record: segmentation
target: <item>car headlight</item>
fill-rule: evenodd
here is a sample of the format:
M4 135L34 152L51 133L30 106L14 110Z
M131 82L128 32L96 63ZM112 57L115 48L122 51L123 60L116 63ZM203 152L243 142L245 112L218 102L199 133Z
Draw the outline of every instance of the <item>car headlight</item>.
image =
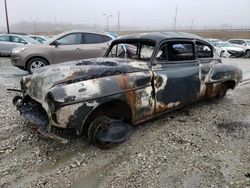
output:
M12 50L12 54L13 54L19 53L23 51L28 47L17 47L13 49Z

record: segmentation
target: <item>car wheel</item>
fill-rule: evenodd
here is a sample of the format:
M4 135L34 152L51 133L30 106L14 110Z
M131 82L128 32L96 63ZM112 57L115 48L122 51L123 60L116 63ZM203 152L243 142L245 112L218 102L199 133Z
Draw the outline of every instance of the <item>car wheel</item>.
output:
M99 131L103 129L108 127L110 124L110 120L112 119L107 116L100 116L93 120L88 129L88 139L90 143L96 146L100 149L106 150L111 148L117 145L117 143L102 142L97 139L97 135Z
M245 53L245 57L249 58L250 56L250 50L247 50Z
M225 53L223 50L220 54L220 57L224 57Z
M100 149L109 149L115 146L129 138L132 135L133 129L132 125L128 124L121 119L115 119L105 115L100 115L95 118L90 125L88 129L88 139L90 143L96 146Z
M228 88L226 83L222 83L222 85L221 83L218 89L217 94L215 98L220 99L224 98L227 92Z
M48 65L47 61L41 58L32 58L32 59L28 61L27 66L27 71L31 74L37 69L45 66Z

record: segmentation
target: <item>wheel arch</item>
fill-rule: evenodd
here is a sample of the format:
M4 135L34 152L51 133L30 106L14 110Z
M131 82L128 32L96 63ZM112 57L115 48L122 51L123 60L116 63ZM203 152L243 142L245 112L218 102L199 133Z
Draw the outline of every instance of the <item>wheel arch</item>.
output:
M236 85L236 81L232 80L227 80L221 83L228 85L227 86L227 88L232 89L234 89Z
M114 99L103 103L99 105L95 108L87 115L83 121L81 126L78 128L77 133L80 134L84 133L83 134L87 133L89 125L94 119L96 117L101 114L109 115L110 116L114 118L118 118L120 117L124 118L125 122L130 123L132 123L133 115L132 109L129 104L122 100L118 99Z
M28 62L33 59L36 58L40 58L46 61L48 64L49 66L50 63L48 59L42 56L36 55L37 56L32 56L28 58L25 62L25 68L27 71Z

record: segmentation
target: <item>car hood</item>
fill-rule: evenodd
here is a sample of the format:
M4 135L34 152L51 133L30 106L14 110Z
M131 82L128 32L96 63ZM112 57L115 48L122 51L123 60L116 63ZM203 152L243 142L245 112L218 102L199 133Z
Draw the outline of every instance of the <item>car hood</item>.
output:
M149 69L148 64L145 62L132 60L128 59L114 58L95 58L93 59L87 59L79 61L75 61L64 63L51 65L40 68L31 75L24 77L21 82L21 86L24 93L28 94L32 97L39 101L44 101L49 90L53 87L57 85L64 84L70 84L82 81L121 74L142 71L148 71Z
M237 51L238 52L242 52L244 50L242 48L238 47L226 47L227 50Z

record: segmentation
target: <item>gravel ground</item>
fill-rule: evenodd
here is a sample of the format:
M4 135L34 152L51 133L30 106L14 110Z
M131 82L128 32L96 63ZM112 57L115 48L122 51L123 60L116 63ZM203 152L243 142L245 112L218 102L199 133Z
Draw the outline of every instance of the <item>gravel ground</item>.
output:
M11 101L15 93L7 92L6 87L18 87L19 78L27 73L11 66L8 58L0 58L0 107L0 183L1 187L131 187L233 187L250 187L250 86L247 82L239 86L233 91L229 91L226 97L219 101L211 100L201 101L138 126L130 139L113 149L105 151L100 150L88 144L86 140L78 136L71 130L60 130L61 134L69 139L69 144L63 145L52 141L39 138L33 127L22 117L18 113L12 105ZM227 59L225 63L239 63L238 65L243 66L245 71L250 70L250 60Z

